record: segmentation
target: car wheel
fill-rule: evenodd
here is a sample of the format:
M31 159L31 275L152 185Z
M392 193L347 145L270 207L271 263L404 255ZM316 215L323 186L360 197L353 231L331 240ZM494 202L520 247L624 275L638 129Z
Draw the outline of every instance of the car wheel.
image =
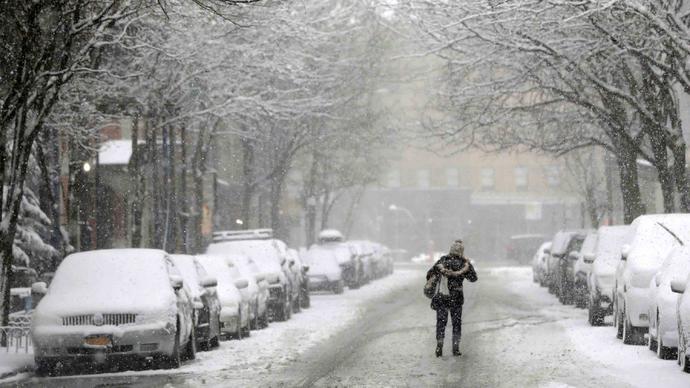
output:
M640 344L638 337L638 328L634 327L629 320L625 311L623 313L623 344L635 345Z
M292 314L293 306L292 299L290 296L286 302L285 309L287 319L285 320L289 320L291 318Z
M268 309L266 309L262 315L260 321L260 328L263 329L268 327L269 323L268 313Z
M671 354L671 348L670 348L664 346L661 334L663 331L660 325L660 318L659 313L657 310L656 327L657 337L655 343L656 347L653 349L656 353L658 358L665 360L669 359ZM649 337L650 338L652 337L650 332Z
M300 298L301 308L305 309L310 307L310 297L308 293L309 292L304 292L302 296Z
M253 330L258 330L259 328L259 319L260 321L259 313L259 309L258 300L257 300L254 305L254 316L251 322L250 328Z
M242 318L243 318L241 309L241 305L238 309L238 323L237 327L236 338L241 340L243 337Z
M292 304L293 308L293 313L299 313L301 310L301 293L298 293L297 297L293 302Z
M647 345L650 350L656 352L657 350L657 341L653 339L653 338L650 331L647 337Z
M192 329L190 333L188 341L185 347L184 354L184 359L187 360L191 360L195 359L196 355L196 342L195 329L192 325Z

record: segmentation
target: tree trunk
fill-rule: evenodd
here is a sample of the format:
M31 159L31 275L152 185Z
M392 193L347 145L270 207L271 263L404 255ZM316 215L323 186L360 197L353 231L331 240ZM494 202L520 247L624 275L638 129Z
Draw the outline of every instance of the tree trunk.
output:
M186 148L187 144L187 131L186 126L184 122L180 129L180 140L181 146L180 150L181 154L180 156L182 164L180 176L180 190L179 194L181 211L180 222L180 231L182 244L184 253L190 254L189 245L189 237L188 233L189 223L189 212L190 214L187 181L188 167L187 156L187 152Z
M132 157L130 161L130 169L132 172L134 196L132 203L132 217L131 246L137 248L141 247L142 241L142 231L143 213L146 191L146 182L142 164L143 165L147 157L148 153L142 152L138 143L139 137L139 114L135 114L132 132ZM149 121L145 119L143 128L144 134L144 139L148 140L149 134Z
M243 173L243 187L241 203L242 208L241 215L243 223L242 225L244 229L249 229L251 224L251 209L252 201L255 191L254 178L255 150L253 140L245 138L240 139L243 152L243 163L242 167Z
M682 138L672 141L672 151L674 163L673 164L673 170L676 186L679 194L680 202L680 211L684 213L690 212L690 190L687 176L686 163L686 150L687 146Z
M282 228L281 203L284 183L287 175L287 167L280 169L278 173L274 175L271 181L270 204L271 202L270 215L271 227L278 238L285 238Z
M636 160L636 153L628 149L621 148L617 156L617 161L619 169L620 183L620 187L622 194L623 201L624 223L629 224L636 218L645 213L645 208L642 202L638 178L638 172Z
M663 200L664 213L671 213L675 212L675 205L673 177L668 166L668 152L666 140L663 135L657 131L647 131L649 137L654 158L654 165L657 171L659 181L661 188Z

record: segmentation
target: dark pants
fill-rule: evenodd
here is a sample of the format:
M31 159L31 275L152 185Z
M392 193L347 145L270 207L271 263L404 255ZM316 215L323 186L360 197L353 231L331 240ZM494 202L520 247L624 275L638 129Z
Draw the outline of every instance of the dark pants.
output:
M448 314L450 314L452 325L452 330L453 336L452 341L455 348L460 343L461 335L462 311L463 303L444 303L437 310L436 338L438 342L442 342L445 336L445 331L448 321Z

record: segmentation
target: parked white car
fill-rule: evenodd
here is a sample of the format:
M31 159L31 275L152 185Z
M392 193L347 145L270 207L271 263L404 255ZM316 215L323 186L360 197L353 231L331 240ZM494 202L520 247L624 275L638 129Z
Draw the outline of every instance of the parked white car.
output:
M198 349L206 350L219 346L220 334L220 315L221 307L216 288L217 286L217 280L213 277L208 275L205 269L195 256L190 255L174 254L171 258L183 277L185 288L191 296L194 307L194 319L195 335Z
M617 270L614 305L614 319L617 329L617 333L626 344L644 344L644 336L647 332L649 323L648 299L650 282L668 254L675 247L690 242L690 214L663 214L659 215L644 215L637 218L632 223L621 250L622 258Z
M308 286L308 277L307 279L308 266L305 266L297 250L293 249L288 249L287 253L288 257L288 265L294 276L297 283L295 287L297 293L297 297L293 299L293 312L299 312L304 307L309 307L310 301Z
M679 276L674 276L671 281L670 285L673 292L679 294L676 310L678 325L678 339L677 360L683 372L690 373L690 297L690 275L684 279Z
M593 257L586 255L583 256L584 261L592 261L592 268L588 280L588 289L589 293L588 308L588 321L593 326L599 326L603 325L605 316L613 314L613 293L615 282L616 267L621 258L621 248L624 242L629 229L629 225L620 225L618 226L603 226L598 229L597 233L598 237L597 241L596 250Z
M649 322L648 345L650 349L656 352L658 357L662 359L667 359L677 350L678 342L678 324L676 310L679 295L671 290L670 284L673 279L686 279L690 273L690 247L682 246L673 249L669 254L658 271L652 279L649 286Z
M221 332L224 337L231 337L239 339L249 334L250 328L250 307L247 299L244 298L240 290L248 287L248 281L245 279L237 279L224 257L211 255L200 255L196 257L204 267L208 274L215 277L217 281L217 291L221 306L220 320L221 328Z
M350 244L346 243L343 235L339 231L331 229L327 229L320 232L318 236L319 244L324 246L333 251L334 254L342 270L342 277L346 285L352 289L358 288L362 285L363 277L361 263L358 259Z
M316 291L323 290L328 290L340 295L344 290L344 281L342 277L342 269L339 264L334 250L329 246L314 244L304 255L305 262L309 267L309 288Z
M532 263L533 275L533 280L538 283L542 286L546 286L547 266L547 261L550 251L552 244L551 242L545 242L539 247L537 251L534 255Z
M53 374L60 366L73 362L85 361L98 363L126 358L144 358L161 367L170 368L179 368L181 358L195 358L195 345L191 298L184 290L182 277L170 258L164 251L148 249L114 249L82 252L69 255L62 261L48 290L45 283L35 283L32 287L33 291L46 294L33 312L32 335L37 375Z
M251 329L259 329L267 327L269 322L268 311L268 301L269 297L268 284L262 271L250 257L244 255L232 254L229 258L242 275L249 280L249 288L256 289L256 296L255 305L252 310L251 325Z
M592 261L588 260L585 260L585 257L593 258L594 257L598 239L598 235L596 231L592 230L587 233L579 252L575 252L575 261L573 268L572 281L574 285L574 294L573 292L575 306L579 308L586 308L589 294L588 285L588 279L592 266Z

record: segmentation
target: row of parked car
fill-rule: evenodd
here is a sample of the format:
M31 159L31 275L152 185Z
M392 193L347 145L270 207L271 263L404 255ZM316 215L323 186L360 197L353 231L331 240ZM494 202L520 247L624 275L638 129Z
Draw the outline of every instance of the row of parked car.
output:
M295 313L310 306L310 291L325 289L338 293L343 292L345 286L356 288L375 278L391 273L393 262L385 247L368 241L346 241L338 231L323 231L319 243L300 252L287 246L283 241L273 238L270 228L245 231L225 231L214 233L213 240L203 255L170 254L156 249L111 249L82 252L69 255L61 262L48 288L47 282L35 282L30 292L41 299L31 315L31 331L37 375L59 374L74 364L102 365L126 365L135 360L157 368L178 368L182 360L195 358L196 351L217 348L221 340L249 336L252 330L264 328L272 321L286 321Z
M604 325L606 316L612 315L616 336L626 344L645 344L662 359L676 359L682 370L690 373L690 214L641 215L629 225L603 226L596 230L566 230L556 233L551 242L544 243L537 251L532 262L533 279L558 297L562 303L588 309L588 322L594 326Z

